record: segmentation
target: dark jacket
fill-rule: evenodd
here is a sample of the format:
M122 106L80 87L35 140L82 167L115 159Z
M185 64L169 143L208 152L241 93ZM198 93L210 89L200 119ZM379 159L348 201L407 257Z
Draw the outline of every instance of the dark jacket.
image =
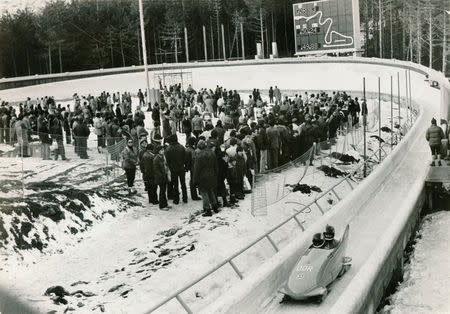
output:
M156 154L153 160L153 167L154 179L156 184L163 184L168 182L168 174L167 169L165 163L164 156L158 153L159 154Z
M197 184L200 190L215 189L217 185L218 168L216 156L214 152L210 149L203 149L196 154L193 177L194 183Z
M180 144L178 142L176 143L172 143L166 148L165 153L167 164L171 172L174 173L184 172L185 170L186 155L186 151L184 147Z
M146 150L143 154L141 159L140 160L140 168L143 174L143 179L146 181L154 176L153 166L153 162L155 157L154 153L148 150Z
M429 143L430 146L436 146L441 145L441 140L446 138L442 129L442 128L436 125L432 125L427 129L426 134L426 139Z
M194 147L188 146L186 148L186 152L185 159L186 157L185 163L185 167L186 171L193 171L195 162L195 155L196 155Z
M123 160L122 167L124 169L132 169L136 168L137 160L137 155L133 148L126 146L124 150L122 151L121 155Z
M280 138L280 134L278 128L275 126L274 126L266 129L267 138L268 144L268 149L278 150L280 146L281 139Z

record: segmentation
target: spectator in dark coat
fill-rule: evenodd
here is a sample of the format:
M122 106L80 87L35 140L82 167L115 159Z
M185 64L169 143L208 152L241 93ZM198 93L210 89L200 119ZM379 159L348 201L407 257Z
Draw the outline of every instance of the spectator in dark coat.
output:
M167 162L169 168L171 173L171 179L173 195L173 200L174 204L179 204L179 191L178 187L179 181L181 185L183 203L187 203L187 192L185 178L185 173L186 151L184 147L180 143L179 145L177 137L175 134L168 137L169 146L165 151L165 155Z
M206 148L206 141L200 140L197 145L200 150L196 156L194 168L194 183L198 185L203 201L203 207L204 211L203 216L212 216L211 209L218 213L218 206L215 192L217 184L218 169L216 157L215 153L211 150Z
M158 204L157 190L157 186L155 182L153 167L153 161L155 157L155 148L153 144L148 144L140 159L140 168L143 175L143 178L149 200L149 203Z
M39 137L41 141L42 145L41 144L42 156L43 160L51 160L50 153L50 147L52 143L52 140L49 133L48 124L47 120L44 118L41 123L38 132Z
M124 169L126 176L127 180L127 184L129 189L130 194L136 193L136 191L133 186L134 186L135 175L136 171L137 159L137 153L134 148L133 145L133 140L129 138L127 140L127 144L125 148L122 152L121 154L122 160L122 168Z
M186 137L186 142L191 137L192 131L192 125L191 121L187 115L185 115L183 120L182 121L182 132L185 133Z
M268 169L272 169L278 167L278 157L280 146L281 138L280 140L280 135L279 131L277 127L275 127L275 123L273 120L269 121L269 128L266 129L267 140L268 144Z
M55 151L55 155L54 159L57 160L59 155L61 155L61 160L66 160L65 153L65 151L63 143L63 136L62 123L59 117L53 115L49 115L50 125L50 132L52 139L56 141L59 148Z
M341 117L338 110L336 109L332 114L330 118L329 118L327 122L328 124L328 136L331 141L334 142L337 135L337 131L339 128L341 121Z
M78 153L81 159L88 159L87 150L87 140L90 134L90 131L88 126L87 125L86 120L83 119L81 122L74 127L73 132L74 136L77 138L78 148Z
M445 135L441 127L437 126L436 120L433 118L431 121L431 126L427 129L426 134L426 139L429 143L429 144L431 151L433 160L431 164L431 166L435 166L435 162L436 158L438 160L437 165L441 167L441 159L440 161L441 155L441 148L442 144L440 140L445 139Z
M153 161L153 168L155 184L157 184L159 188L159 208L162 210L167 210L171 208L167 202L167 196L166 194L168 181L169 171L165 158L164 153L164 146L158 146L154 149L159 153L155 154Z
M190 191L192 200L198 200L202 199L198 197L197 188L197 187L194 183L193 176L194 172L195 156L196 155L195 151L196 141L195 137L191 137L187 139L186 152L186 160L185 164L186 170L190 172Z

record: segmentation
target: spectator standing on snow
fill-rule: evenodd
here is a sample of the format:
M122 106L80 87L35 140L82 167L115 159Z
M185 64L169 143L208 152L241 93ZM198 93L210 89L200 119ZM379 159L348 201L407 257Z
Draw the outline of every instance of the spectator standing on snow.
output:
M50 128L50 132L52 139L56 141L58 147L56 151L55 150L55 155L54 159L57 160L59 155L60 155L62 160L66 160L63 139L62 123L58 116L57 116L50 114L49 117Z
M167 210L171 208L167 202L167 185L169 181L168 179L170 175L168 167L165 159L164 152L164 146L158 145L155 149L157 152L153 160L153 170L154 174L155 184L157 184L159 188L159 208L162 210Z
M270 86L269 91L269 103L273 103L274 94L274 90L273 90L272 86Z
M279 90L277 86L275 86L274 92L274 96L279 106L281 102L281 93L280 88Z
M136 193L136 190L134 188L134 184L136 171L137 159L137 153L133 146L133 140L130 138L128 138L126 147L124 149L121 154L122 162L122 168L124 169L126 176L128 189L130 194Z
M275 127L275 123L274 120L270 120L272 121L269 121L269 126L266 130L267 141L268 143L267 149L268 163L268 169L273 169L278 167L278 156L280 148L281 140L279 131L277 127Z
M51 160L50 151L50 145L52 144L52 140L49 133L48 122L45 118L43 118L38 131L38 134L41 141L41 149L42 153L41 153L43 161L44 160Z
M217 213L218 211L218 207L216 193L218 170L217 162L215 153L211 150L206 148L206 141L200 140L197 145L197 146L200 151L196 154L194 168L194 184L198 185L203 201L203 209L204 211L203 216L212 216L211 210Z
M149 202L150 203L155 205L158 204L157 187L154 176L153 163L156 154L155 149L155 145L151 144L148 144L140 159L140 168L142 172L144 182L148 196Z
M104 129L103 118L102 118L100 113L97 113L93 121L93 124L95 132L94 132L97 136L97 149L99 153L102 153L105 146L105 138L106 130Z
M186 153L185 149L182 145L178 143L178 139L176 133L167 139L169 144L165 151L165 155L168 166L171 174L170 179L172 185L173 197L173 203L178 205L179 201L179 188L178 190L179 182L181 185L182 195L182 199L183 203L187 203L187 193L185 175L185 169Z
M198 198L197 188L196 184L194 182L194 177L193 179L194 172L194 168L196 152L195 153L196 145L196 140L194 137L190 137L187 139L186 152L186 163L185 161L186 172L190 171L190 191L192 200L200 200L199 196Z
M202 133L203 129L203 121L200 117L200 113L196 112L193 119L192 120L192 125L194 137L195 135L198 140L199 135Z
M433 160L431 164L431 166L435 166L435 161L437 158L437 165L441 167L441 148L442 144L441 140L446 138L445 137L444 133L441 127L437 126L436 121L434 118L431 121L431 126L427 129L426 134L426 139L429 143L429 144L431 151Z

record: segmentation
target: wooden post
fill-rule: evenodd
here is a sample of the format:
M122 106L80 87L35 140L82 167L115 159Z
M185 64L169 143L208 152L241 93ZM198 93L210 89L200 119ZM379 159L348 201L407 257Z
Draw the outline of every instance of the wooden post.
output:
M366 157L367 159L366 150L366 117L366 110L367 106L366 97L365 80L365 76L363 79L363 102L365 105L363 105L363 131L364 151L364 161L363 174L365 178L366 176L367 162Z
M391 90L390 88L391 93L390 97L391 105L391 149L393 146L393 135L394 125L393 120L394 122L393 115L393 78L391 74L390 79L390 84Z
M59 57L60 73L64 72L63 71L62 60L61 43L61 42L59 42L59 48L58 46L59 53Z
M383 54L382 39L382 5L381 0L378 0L379 4L379 19L378 23L379 29L379 57L382 58L383 58Z
M224 30L224 26L225 25L221 24L222 41L223 58L224 62L226 60L226 56L225 41Z
M149 106L150 111L151 109L151 105L149 101L150 91L150 86L148 74L147 55L145 33L144 21L143 8L142 0L139 0L139 4L140 22L141 33L142 47L143 51L142 52L144 63L145 74L146 78L147 94L147 103Z
M188 40L187 29L188 28L184 27L185 43L185 50L186 58L186 62L189 62L189 53Z
M444 12L443 32L443 41L442 58L442 71L444 74L445 76L446 70L446 53L447 55L446 48L446 26L447 12Z
M409 103L408 83L408 79L407 70L405 70L405 96L406 118L406 122L409 122L409 105L408 101Z
M48 47L49 63L49 74L52 74L52 68L51 53L51 45L49 41Z
M260 7L260 27L261 45L261 53L263 60L265 56L264 45L264 35L263 26L262 11L262 7Z
M378 135L381 140L381 89L380 84L381 86L380 77L378 77L378 102L379 118L378 116L379 124L379 130ZM381 163L381 141L379 141L379 163Z
M400 107L401 102L400 93L400 79L399 72L397 72L398 90L398 122L399 128L400 140L401 138L401 114L400 116L401 112Z
M245 60L245 55L244 38L243 25L244 24L240 23L241 39L242 56L242 60Z
M410 112L409 117L410 115L410 122L412 127L413 118L412 115L412 99L411 94L412 96L411 92L412 94L411 87L411 72L412 71L408 70L409 84L409 102Z
M432 10L430 6L429 13L429 67L432 68L433 60L432 62L433 54L433 46L432 29Z
M205 63L207 60L207 49L206 34L206 29L204 25L203 26L203 35L204 49L204 53Z

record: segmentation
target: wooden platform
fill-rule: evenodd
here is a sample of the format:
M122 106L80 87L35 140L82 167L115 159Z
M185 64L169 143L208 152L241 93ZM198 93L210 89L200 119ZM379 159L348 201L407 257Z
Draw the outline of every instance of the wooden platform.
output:
M443 161L443 165L442 166L438 166L430 167L429 170L426 180L426 182L435 183L450 183L450 166L444 164L447 164L447 161Z

